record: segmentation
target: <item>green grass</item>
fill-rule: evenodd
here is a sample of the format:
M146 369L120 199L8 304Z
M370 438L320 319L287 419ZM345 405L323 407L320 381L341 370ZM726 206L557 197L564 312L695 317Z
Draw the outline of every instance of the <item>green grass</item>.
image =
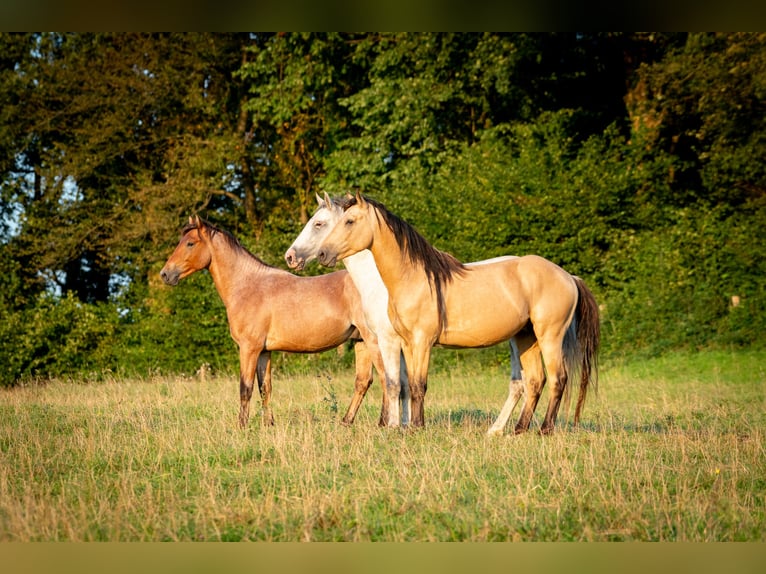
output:
M87 383L60 381L0 391L0 541L84 541L227 540L314 541L355 540L416 541L573 540L766 541L766 351L740 351L671 355L653 360L607 364L602 368L599 393L589 397L580 428L573 428L562 412L556 434L486 438L484 434L506 398L506 370L500 366L481 367L469 354L456 356L456 368L439 370L430 377L426 406L427 428L416 433L376 427L381 390L375 382L353 428L338 423L351 393L352 372L287 375L275 373L273 405L277 424L272 428L261 427L255 400L249 429L237 429L238 383L233 375L206 380L165 378ZM538 425L548 399L546 393L538 407Z

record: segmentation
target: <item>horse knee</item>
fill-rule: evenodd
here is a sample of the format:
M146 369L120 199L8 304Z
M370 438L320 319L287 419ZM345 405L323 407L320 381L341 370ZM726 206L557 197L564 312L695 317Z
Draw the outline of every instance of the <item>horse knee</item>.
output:
M418 386L416 387L410 387L410 401L414 403L425 401L424 400L427 390L425 386Z
M566 388L568 380L566 372L562 371L551 377L550 378L550 392L552 396L560 398L563 394Z

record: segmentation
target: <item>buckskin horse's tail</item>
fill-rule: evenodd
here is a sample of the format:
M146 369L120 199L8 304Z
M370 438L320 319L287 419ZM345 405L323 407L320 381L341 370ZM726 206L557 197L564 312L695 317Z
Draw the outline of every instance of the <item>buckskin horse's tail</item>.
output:
M577 355L579 359L580 383L580 389L575 411L574 423L578 423L589 386L593 386L595 391L597 389L598 375L598 351L600 343L600 325L598 305L593 295L581 278L573 275L578 291L578 300L575 312Z

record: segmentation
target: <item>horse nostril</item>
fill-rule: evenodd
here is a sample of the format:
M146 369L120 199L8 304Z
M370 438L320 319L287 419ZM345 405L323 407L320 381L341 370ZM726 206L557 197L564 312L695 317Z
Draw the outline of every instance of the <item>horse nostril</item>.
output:
M177 284L177 280L174 275L172 275L167 271L164 268L160 273L160 275L163 281L166 285L174 285L174 279Z

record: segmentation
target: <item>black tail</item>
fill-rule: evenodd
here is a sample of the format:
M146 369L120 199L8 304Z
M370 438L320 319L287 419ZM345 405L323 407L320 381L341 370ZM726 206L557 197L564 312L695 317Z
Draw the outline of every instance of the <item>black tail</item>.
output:
M576 335L580 360L580 390L576 406L574 422L578 423L589 386L593 386L597 391L598 375L598 351L600 344L600 322L598 305L592 293L579 277L573 276L578 289L578 301L575 313L576 327Z

